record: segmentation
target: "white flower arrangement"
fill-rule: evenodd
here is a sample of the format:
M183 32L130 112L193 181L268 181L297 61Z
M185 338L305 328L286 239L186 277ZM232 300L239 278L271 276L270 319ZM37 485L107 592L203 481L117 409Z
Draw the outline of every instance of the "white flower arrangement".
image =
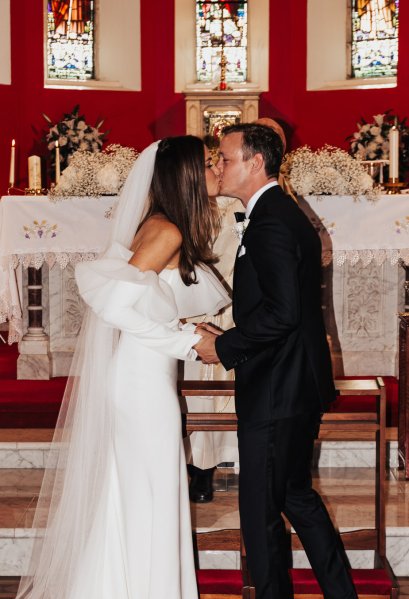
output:
M316 151L312 151L309 146L303 146L285 156L281 169L282 174L289 179L291 186L298 195L350 195L357 199L361 194L374 201L381 191L374 187L373 180L360 162L351 157L348 153L336 147L326 145Z
M353 134L351 140L351 154L362 160L385 160L389 159L389 139L388 137L391 124L384 123L384 114L374 115L374 122L370 123L365 122L357 123L358 131Z
M135 149L117 144L111 144L103 151L97 153L79 150L73 154L70 164L62 173L59 183L49 193L49 197L53 202L68 196L88 196L115 195L119 193L138 155Z
M400 133L399 162L401 174L402 178L409 169L409 129L406 122L406 117L402 120L389 109L386 113L374 115L372 122L368 122L363 117L357 124L358 131L355 132L347 138L350 143L350 154L361 160L389 160L389 134L392 127L396 124ZM386 167L386 176L388 173L388 167Z
M44 139L47 143L47 147L52 158L52 167L54 173L55 165L55 142L58 141L60 150L60 166L62 171L69 164L72 154L78 150L93 152L100 152L108 132L101 132L100 129L104 121L103 119L98 121L94 127L90 125L85 121L85 116L80 114L80 108L77 104L70 113L65 113L62 119L54 125L49 117L43 113L43 115L49 126L49 130Z

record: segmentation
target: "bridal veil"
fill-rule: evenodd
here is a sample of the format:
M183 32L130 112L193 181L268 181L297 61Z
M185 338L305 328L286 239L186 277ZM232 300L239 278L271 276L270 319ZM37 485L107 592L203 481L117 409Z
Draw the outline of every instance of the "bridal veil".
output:
M108 452L112 432L113 416L108 399L108 388L109 366L118 341L118 330L107 326L87 307L85 314L54 435L33 524L34 544L27 575L22 578L16 599L69 599L72 588L97 510L99 518L104 518L108 494L106 490L108 463ZM116 209L111 237L107 242L107 247L116 241L128 248L146 211L158 143L156 141L141 153L127 178Z

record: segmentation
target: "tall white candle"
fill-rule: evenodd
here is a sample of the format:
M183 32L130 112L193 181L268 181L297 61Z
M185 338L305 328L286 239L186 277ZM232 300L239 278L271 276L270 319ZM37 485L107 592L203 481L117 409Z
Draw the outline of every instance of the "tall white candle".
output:
M28 158L28 170L29 178L28 176L29 184L29 189L39 190L42 186L41 177L41 161L39 156L33 155Z
M58 139L55 143L56 152L55 157L55 183L58 184L60 179L60 152Z
M389 178L391 182L399 182L399 130L395 124L390 130L389 135Z
M9 186L13 188L15 181L15 141L14 139L12 140L11 151L10 165L9 178Z

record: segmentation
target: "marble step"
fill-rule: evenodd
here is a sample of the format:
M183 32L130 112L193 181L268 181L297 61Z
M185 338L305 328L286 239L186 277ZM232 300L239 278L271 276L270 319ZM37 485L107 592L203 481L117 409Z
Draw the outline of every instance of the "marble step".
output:
M371 441L344 442L336 441L325 441L315 446L314 465L321 467L345 467L358 468L375 466L375 443ZM44 468L47 460L50 445L49 441L0 441L0 469L11 468ZM388 464L390 468L396 468L398 464L397 441L388 441L387 448Z
M29 556L35 537L35 531L30 528L1 528L0 533L0 576L21 576L27 572ZM387 537L386 548L387 557L396 576L409 576L409 526L407 527L387 527L386 532ZM238 569L240 565L240 557L239 552L231 551L199 551L199 568L214 569ZM373 551L358 551L346 551L352 568L373 568ZM298 568L310 568L307 557L303 551L293 551L293 567Z
M388 560L396 576L409 576L409 527L402 528L390 527L386 529L386 552ZM205 569L240 569L240 556L239 552L229 551L199 551L199 567ZM348 550L347 555L352 568L372 568L374 564L374 556L373 551L352 550ZM310 564L304 551L299 550L292 552L293 568L310 568Z
M16 469L3 470L0 479L0 576L20 576L26 571L28 559L36 533L31 527L34 510L43 475L41 468ZM374 525L373 489L374 481L374 468L323 468L313 472L315 488L320 492L330 512L331 517L341 532ZM396 471L391 471L386 482L386 495L387 499L386 516L387 556L397 576L409 576L409 483L401 479ZM239 522L237 490L238 486L238 469L217 469L214 480L215 500L209 504L191 504L192 525L197 532L239 528ZM202 551L199 555L199 563L201 568L239 568L239 552L219 551ZM351 551L347 554L353 567L372 567L373 559L371 552ZM293 551L293 562L295 567L308 567L308 561L303 551Z

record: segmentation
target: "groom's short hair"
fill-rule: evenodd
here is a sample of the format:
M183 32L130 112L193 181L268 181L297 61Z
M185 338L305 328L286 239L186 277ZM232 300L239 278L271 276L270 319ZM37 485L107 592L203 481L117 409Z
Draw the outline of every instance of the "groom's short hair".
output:
M260 153L263 157L267 177L278 177L279 171L283 156L283 144L279 135L270 127L263 125L243 123L225 127L222 132L223 137L233 133L242 133L242 148L243 158L246 162L256 154Z

